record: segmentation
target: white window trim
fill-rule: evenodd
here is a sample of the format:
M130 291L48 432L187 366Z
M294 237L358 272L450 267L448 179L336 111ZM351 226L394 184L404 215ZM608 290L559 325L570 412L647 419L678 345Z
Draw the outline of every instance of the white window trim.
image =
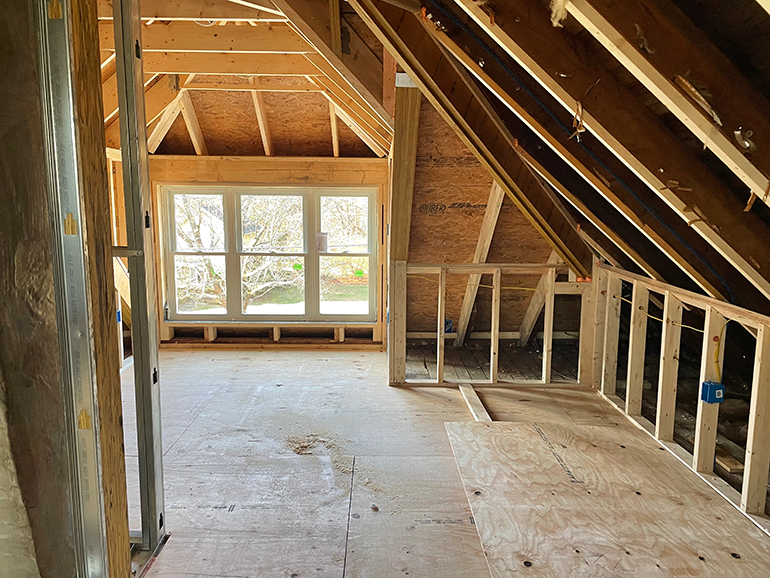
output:
M346 323L377 322L378 247L379 229L377 219L377 187L309 186L229 185L225 186L167 185L161 187L161 198L163 217L163 250L162 255L166 287L166 316L168 321L220 323L243 322L268 323L305 322L338 325ZM305 313L301 315L264 315L243 313L240 277L240 255L288 256L305 258ZM241 234L240 205L235 199L242 194L263 194L301 196L303 200L303 231L304 253L272 253L243 251ZM174 264L176 254L193 255L225 255L226 261L227 314L190 314L177 312ZM172 196L176 193L223 195L225 238L225 252L213 252L175 251L175 231ZM369 312L365 315L320 314L319 257L326 256L369 257ZM320 200L324 196L364 196L368 198L368 253L321 253L317 251L315 233L321 227Z

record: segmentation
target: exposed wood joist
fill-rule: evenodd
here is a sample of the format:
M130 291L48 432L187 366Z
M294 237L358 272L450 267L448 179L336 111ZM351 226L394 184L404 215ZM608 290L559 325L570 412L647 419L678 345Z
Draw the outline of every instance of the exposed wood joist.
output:
M181 111L180 98L178 97L170 103L158 118L157 118L148 125L147 133L148 137L148 150L151 154L155 152L179 115Z
M486 206L478 239L472 262L478 263L486 261L489 249L495 230L505 194L504 190L494 181L493 181ZM464 343L468 326L475 303L481 276L480 274L471 274L468 280L458 320L456 346L461 347Z
M149 124L163 113L172 102L177 102L180 92L178 75L168 75L159 77L145 92L145 116ZM105 128L106 140L106 146L117 149L120 148L120 134L119 119L117 117Z
M251 79L253 82L246 84L242 84L219 82L186 82L180 87L185 89L192 90L220 91L269 92L322 92L324 89L316 84L309 81L306 83L287 85L267 84L259 82L259 76Z
M151 20L170 21L220 21L285 22L286 20L271 2L233 2L229 0L185 0L181 2L177 0L142 0L141 5L141 17L143 21ZM98 16L100 20L113 20L113 0L98 0Z
M260 135L262 141L264 152L266 156L273 156L273 151L272 140L265 105L264 107L263 97L261 92L252 92L251 94L259 127ZM255 79L251 79L252 83Z
M567 10L622 64L718 157L737 175L758 198L770 206L770 154L770 103L706 37L675 5L667 0L627 0L623 2L609 3L593 0L574 0L567 3ZM679 75L687 75L696 86L700 83L707 85L719 121L708 114L676 80ZM759 153L746 157L747 150L739 146L733 132L741 127L754 133L751 137ZM640 42L637 27L645 41Z
M474 93L459 72L423 28L419 20L397 8L372 0L351 0L351 4L407 72L445 120L452 126L463 141L506 191L512 200L538 231L580 276L589 276L592 259L591 252L561 212L561 208L545 192L541 184L513 147L514 140L482 97Z
M345 80L350 86L369 106L374 114L390 125L391 119L382 106L382 64L356 32L342 19L339 26L344 27L347 40L346 45L342 47L342 54L341 58L335 54L331 41L331 31L329 6L326 2L315 0L276 0L277 7L287 16L290 21L317 51Z
M494 17L495 25L490 25L490 14L471 0L455 0L459 5L566 109L574 115L588 87L601 80L591 91L583 111L583 125L611 150L684 220L719 251L732 265L756 286L766 297L770 297L770 282L760 271L770 271L770 247L765 241L769 229L759 218L743 211L743 205L722 182L657 119L630 91L626 89L586 50L578 50L575 45L576 40L564 30L552 27L547 9L533 9L526 0L511 0L499 6ZM676 187L669 188L669 180L680 183L681 190Z
M302 54L269 54L178 52L147 52L143 54L144 71L159 74L193 74L277 76L312 76L318 74L318 70Z
M197 155L208 155L207 147L189 94L186 90L182 90L179 99L179 108L182 115L194 148Z
M339 147L339 134L336 107L333 102L330 101L329 104L330 116L331 136L333 152L333 157L339 157L340 152Z
M330 46L335 55L340 59L342 58L342 43L341 20L340 7L339 0L329 0L330 28ZM333 156L339 157L339 140L338 121L336 111L336 105L330 99L329 104L330 116L331 136L333 151Z
M389 149L384 148L363 129L357 123L343 108L335 107L336 113L339 119L343 121L377 156L381 158L387 156ZM328 93L324 93L328 97Z
M314 52L313 48L287 24L277 23L270 26L246 27L228 26L223 29L219 27L205 27L193 22L156 22L142 29L142 48L144 52L215 52L238 53L299 53ZM99 28L101 51L114 51L114 31L112 22L105 21L100 23Z
M633 191L617 185L613 187L597 168L597 157L617 175L628 170L598 142L582 145L571 137L571 119L564 118L561 126L552 115L560 113L558 104L549 111L532 98L525 97L513 98L522 87L522 77L514 80L495 58L507 59L509 68L517 67L501 49L490 47L495 52L493 58L466 34L455 28L446 34L428 22L425 28L519 119L506 118L506 122L516 135L522 148L522 154L544 174L546 163L551 173L563 175L561 180L545 177L560 193L646 272L657 279L661 278L658 272L670 269L656 258L658 267L651 266L648 245L652 244L709 294L718 297L725 288L715 288L716 281L707 279L708 272L689 250L679 248L679 237L703 253L710 250L708 243L693 232L651 191L631 174L623 175L628 182L630 176L638 184ZM542 103L551 97L540 87L529 85L526 89L536 94ZM638 199L642 200L658 214L674 222L666 225L653 217ZM545 143L556 156L543 149L540 143ZM582 177L584 183L576 181L573 171ZM628 222L637 230L628 234ZM531 132L539 138L533 140L525 135ZM474 29L475 23L465 21L465 25ZM467 20L465 14L455 14L457 18ZM610 207L614 207L620 215L614 216ZM602 203L597 196L597 191L607 203ZM556 167L567 164L571 170ZM713 257L720 258L712 249Z

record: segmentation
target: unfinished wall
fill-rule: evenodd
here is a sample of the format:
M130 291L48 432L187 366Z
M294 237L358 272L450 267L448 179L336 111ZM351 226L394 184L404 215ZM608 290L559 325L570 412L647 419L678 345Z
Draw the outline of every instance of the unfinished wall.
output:
M422 99L410 240L409 261L415 263L459 263L472 262L492 182L492 178L427 100ZM545 263L552 249L507 197L502 207L488 257L489 262ZM410 277L408 281L407 331L436 331L438 276L425 279ZM505 331L517 330L531 297L531 292L504 290L501 295L501 329ZM451 319L456 327L468 277L463 275L450 275L447 280L446 318ZM492 291L481 287L477 298L478 312L476 330L488 330L490 315L488 305ZM502 285L536 287L538 277L509 278L505 276ZM491 284L490 279L482 278L482 284Z
M5 1L0 16L0 47L4 56L0 100L3 104L0 121L0 195L4 201L4 210L0 212L0 344L0 387L4 387L11 450L16 462L19 487L28 513L42 578L74 578L75 559L64 418L52 264L41 110L37 77L37 46L31 2L24 0Z

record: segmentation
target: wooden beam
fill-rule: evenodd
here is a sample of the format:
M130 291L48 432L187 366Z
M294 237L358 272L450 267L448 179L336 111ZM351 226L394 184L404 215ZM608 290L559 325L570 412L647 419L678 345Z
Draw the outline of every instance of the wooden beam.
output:
M186 0L182 2L175 0L143 0L141 4L141 20L146 21L150 20L165 21L217 21L286 22L286 17L278 14L273 4L266 2L254 2L246 5L225 0ZM113 0L97 0L99 20L113 20ZM255 7L262 5L262 10Z
M395 59L386 49L383 49L383 107L390 116L394 118L395 110L395 96L396 88L395 84L397 68L397 63Z
M531 299L521 323L519 331L519 346L526 346L528 343L541 312L545 304L548 279L547 278L547 273L543 273L535 289L537 290L532 293ZM555 251L552 251L546 263L560 263L562 260Z
M662 441L673 441L676 410L676 399L678 378L681 326L683 307L681 302L667 290L664 295L663 323L661 343L661 353L658 386L658 396L655 426L655 437Z
M757 0L757 1L763 9L764 8L770 15L770 0Z
M551 382L553 351L553 344L555 301L555 289L556 269L551 269L545 276L545 288L544 321L542 351L543 362L542 377L542 381L546 383Z
M271 92L322 92L324 89L316 84L311 82L289 85L264 84L259 82L259 77L251 79L255 82L247 84L240 84L221 82L186 82L180 87L189 90L220 91Z
M318 74L317 69L300 54L209 53L201 52L148 52L143 54L144 71L161 74L204 74L227 75L305 76Z
M259 129L264 151L266 156L273 156L273 149L271 135L266 110L261 92L252 92L251 94L259 126ZM255 82L254 79L250 79L250 83Z
M592 257L589 249L549 196L544 193L542 186L514 149L514 138L501 122L489 103L468 81L424 30L418 18L375 0L351 0L351 4L388 50L392 53L436 109L457 133L460 138L501 185L514 203L570 266L582 276L588 276Z
M494 234L503 200L505 196L505 192L496 181L493 181L486 206L478 240L472 262L477 263L486 261L490 245ZM481 274L474 274L469 276L458 320L456 346L461 348L464 343L470 317L474 307L479 285L481 278Z
M333 157L340 157L339 140L339 134L337 116L336 111L336 107L333 102L329 101L330 120L331 132L331 136L333 152Z
M142 52L198 52L300 54L314 51L312 46L285 23L276 23L270 26L246 27L228 26L223 29L219 27L205 27L193 22L170 21L172 22L157 22L142 28ZM100 23L99 28L101 51L114 51L114 31L112 22L105 21Z
M337 107L336 110L337 117L341 120L380 158L387 156L389 149L386 149L381 145L365 130L360 126L357 123L346 111L341 108ZM328 96L325 92L324 94Z
M445 340L446 298L446 288L447 272L446 268L442 267L439 276L438 299L437 330L436 374L438 384L444 381Z
M208 155L208 151L206 145L189 93L185 89L180 93L179 108L184 120L197 155Z
M695 439L692 468L697 472L709 473L713 472L717 433L719 408L720 404L716 403L708 403L700 399L702 384L707 381L721 382L724 353L724 336L727 322L724 317L712 307L707 307L703 335L703 343L698 393L698 401L695 430Z
M602 374L601 391L604 395L616 395L617 368L620 320L622 285L622 280L615 275L609 274L607 282L606 297L607 302L605 312L604 334Z
M493 275L493 283L491 305L490 344L490 365L489 374L491 383L497 383L499 379L499 353L500 331L500 312L502 281L501 269L496 269Z
M154 153L157 149L175 121L181 111L181 103L179 98L178 98L168 105L166 109L158 119L149 125L148 130L148 152Z
M576 47L575 37L564 30L552 27L547 10L532 10L527 0L510 0L496 8L493 27L490 23L489 8L480 6L471 0L456 0L457 4L547 90L571 114L575 114L587 88L602 79L591 91L583 111L583 125L611 150L684 220L716 249L766 296L770 298L770 281L759 271L770 271L770 245L760 240L768 237L767 225L750 213L743 213L743 205L723 183L678 139L660 123L657 117L596 60L589 50ZM558 74L564 67L565 58L571 63L569 71ZM669 188L669 175L681 185Z
M149 124L162 114L168 107L173 102L177 101L180 93L178 77L175 75L162 76L151 86L145 90L145 116ZM119 120L117 117L105 128L106 142L107 147L116 148L120 148L120 131Z
M217 326L204 326L204 339L208 342L214 342L217 337Z
M330 39L330 48L337 58L342 59L342 36L341 25L340 2L339 0L328 0L329 4L329 17Z
M496 58L503 60L509 68L519 68L502 49L492 48L496 57L492 58L471 39L453 29L452 38L428 23L425 28L482 84L499 99L518 119L516 126L512 126L513 119L507 116L506 121L516 134L522 156L583 215L642 269L653 277L663 279L659 271L668 270L668 264L655 266L650 264L650 249L656 249L675 264L711 296L719 297L724 288L717 289L700 271L708 271L689 248L673 249L679 246L678 237L704 254L712 248L683 222L651 191L642 183L632 191L603 179L596 166L596 156L616 174L622 174L623 168L609 151L602 153L602 145L591 147L594 158L573 138L569 138L571 131L571 119L564 119L561 126L552 116L559 105L555 101L548 111L533 99L513 98L522 87L521 80L527 73L521 69L519 79L513 79ZM527 88L544 102L552 99L548 93L535 85ZM667 220L665 225L652 217L640 199ZM608 208L614 208L622 217L608 214ZM538 139L526 138L530 130ZM574 172L583 178L583 182L576 180ZM630 231L623 218L634 226ZM472 22L465 22L469 27L476 27ZM464 20L469 19L463 14L457 14Z
M476 422L491 422L493 421L483 403L472 385L468 384L459 384L459 390L462 396L465 401L470 412Z
M756 352L754 362L754 369L751 392L751 398L742 492L741 497L741 509L750 514L764 514L766 505L768 477L770 469L770 327L761 325L757 333Z
M567 3L567 10L623 65L732 171L736 174L759 199L770 206L770 157L766 154L746 154L749 150L739 145L732 131L740 127L753 130L751 139L760 152L770 150L770 103L765 95L755 88L720 50L671 2L664 0L631 0L612 5L597 0L573 0ZM698 104L692 88L685 88L689 82L682 74L686 74L696 83L706 85L716 108L714 117ZM649 49L640 48L640 31L645 44Z
M408 261L416 161L417 146L420 118L421 94L418 89L399 87L396 91L396 106L395 129L393 145L390 215L390 261Z
M634 283L633 288L631 310L626 383L626 389L625 410L628 415L634 416L641 415L643 390L644 386L644 376L647 324L649 304L649 291L642 283Z
M382 66L377 57L355 31L343 18L340 24L346 31L346 37L350 39L342 49L342 57L337 56L332 48L331 39L330 15L327 3L316 0L275 0L275 4L288 18L296 28L349 84L352 89L366 102L374 113L386 122L390 123L390 118L382 107Z
M387 342L389 367L389 385L394 386L404 385L406 379L406 325L407 303L407 261L391 261L388 288L388 338Z

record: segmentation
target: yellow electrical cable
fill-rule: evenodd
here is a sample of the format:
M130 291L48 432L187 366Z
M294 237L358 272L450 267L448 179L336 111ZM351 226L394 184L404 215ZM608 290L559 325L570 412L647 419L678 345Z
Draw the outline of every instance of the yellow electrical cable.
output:
M702 332L705 330L699 328L679 323L673 321L672 324L685 328L700 332ZM658 321L664 322L664 320L660 318L654 316L650 314L641 307L640 306L640 310L646 314L649 317ZM616 294L612 296L628 303L632 304L634 303L630 300Z

